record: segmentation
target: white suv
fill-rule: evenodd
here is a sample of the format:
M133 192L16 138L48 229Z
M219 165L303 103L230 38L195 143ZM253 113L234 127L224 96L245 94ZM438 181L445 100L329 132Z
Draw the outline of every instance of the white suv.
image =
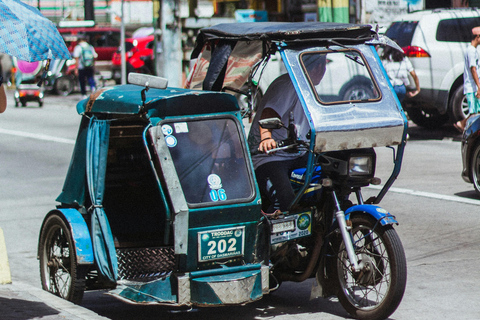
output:
M433 128L441 126L448 121L458 121L468 115L468 106L464 98L463 87L464 54L467 46L471 39L471 29L480 25L480 10L475 8L466 8L464 9L439 9L419 11L401 16L391 24L386 33L388 37L397 41L411 61L419 78L421 90L420 94L404 101L404 107L413 122L424 127Z

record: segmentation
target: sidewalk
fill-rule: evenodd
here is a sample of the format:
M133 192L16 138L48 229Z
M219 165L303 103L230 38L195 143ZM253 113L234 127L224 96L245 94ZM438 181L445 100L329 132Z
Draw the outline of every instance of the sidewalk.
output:
M90 310L69 302L41 289L28 284L17 281L12 281L12 283L0 285L0 319L11 320L31 320L35 319L48 320L92 320L109 319L101 316Z
M35 286L15 280L12 281L3 232L0 227L0 320L29 320L33 319L52 320L82 320L86 320L109 319L98 315L92 311L60 298Z

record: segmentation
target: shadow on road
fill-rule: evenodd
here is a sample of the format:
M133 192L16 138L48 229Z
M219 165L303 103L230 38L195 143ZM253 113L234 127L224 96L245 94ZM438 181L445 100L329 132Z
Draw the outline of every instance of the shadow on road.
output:
M408 132L410 140L436 140L451 139L454 141L461 141L462 134L455 129L452 125L448 124L436 129L429 129L420 127L409 121L408 126Z

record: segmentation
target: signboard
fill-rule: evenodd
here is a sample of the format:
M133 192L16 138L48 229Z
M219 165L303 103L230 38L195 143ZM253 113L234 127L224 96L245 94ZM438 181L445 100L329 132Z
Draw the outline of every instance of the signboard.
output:
M410 12L424 9L425 0L364 0L366 14L367 18L365 22L372 24L377 24L385 27L387 26L400 15Z

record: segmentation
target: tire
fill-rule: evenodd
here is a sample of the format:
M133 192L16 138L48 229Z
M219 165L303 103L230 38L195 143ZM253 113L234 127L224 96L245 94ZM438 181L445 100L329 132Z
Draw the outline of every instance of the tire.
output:
M62 76L58 78L57 78L54 85L56 93L61 96L67 96L73 92L75 84L73 78L69 76Z
M363 84L354 84L346 90L343 96L343 101L359 101L366 100L370 99L374 97L374 94L372 89L371 86Z
M450 100L449 105L449 110L451 117L452 122L456 122L465 119L469 114L469 110L468 103L465 96L463 92L463 85L460 85L454 92Z
M432 109L424 110L418 107L405 107L405 110L412 121L419 126L430 129L435 129L439 128L449 121L448 114L441 115L436 109Z
M478 194L480 194L480 143L477 143L473 150L471 158L470 165L471 180L475 189Z
M405 253L400 240L395 230L390 225L382 226L372 217L363 214L352 217L352 236L357 256L366 266L366 272L354 273L346 252L343 240L338 241L337 258L334 269L338 287L338 298L343 307L355 318L369 320L386 319L397 309L403 297L406 285L407 273Z
M86 267L78 265L76 260L75 247L69 227L62 217L54 213L46 218L41 231L39 247L40 272L42 287L43 289L71 302L78 304L82 301L85 285Z

